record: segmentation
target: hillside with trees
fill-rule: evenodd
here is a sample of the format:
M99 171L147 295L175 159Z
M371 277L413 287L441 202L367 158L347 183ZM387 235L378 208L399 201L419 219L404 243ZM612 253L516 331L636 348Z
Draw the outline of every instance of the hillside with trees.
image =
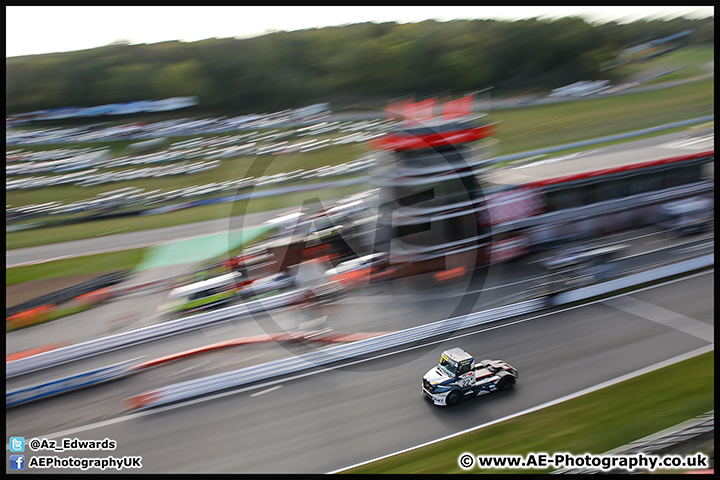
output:
M218 38L186 43L176 41L134 45L118 42L103 47L79 51L6 58L6 115L54 108L98 105L196 95L200 101L194 111L218 114L238 114L295 108L317 102L331 102L335 109L370 100L377 102L410 94L420 98L448 91L456 95L492 86L496 91L533 88L550 89L580 80L613 79L613 70L599 71L624 48L691 29L687 45L714 44L714 18L640 21L622 25L617 23L591 24L573 17L554 20L531 19L511 22L488 20L425 21L420 23L368 23L286 32L278 32L247 39Z

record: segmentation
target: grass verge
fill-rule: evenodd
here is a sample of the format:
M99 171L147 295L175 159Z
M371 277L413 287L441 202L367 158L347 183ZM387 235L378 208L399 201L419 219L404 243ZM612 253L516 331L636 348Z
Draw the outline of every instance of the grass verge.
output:
M559 157L598 149L626 143L629 141L638 141L650 139L656 137L675 133L688 132L692 127L683 126L669 129L659 132L655 132L642 135L630 139L626 139L604 142L589 146L565 149L551 154L543 154L534 157L533 162L542 159ZM498 163L492 168L504 168L515 165L515 166L528 162L527 158Z
M244 213L253 213L295 206L300 207L305 200L317 197L322 201L328 201L369 188L367 183L349 186L291 193L272 197L257 198L231 203L215 204L190 208L164 214L118 218L68 225L14 232L6 234L6 250L36 246L99 236L111 232L121 230L125 233L185 224L221 218L227 218L240 213L244 207Z
M642 129L677 121L714 114L714 78L710 78L660 90L597 98L490 112L490 118L500 122L498 135L500 155L509 154Z
M526 455L532 452L567 452L578 455L586 453L600 454L675 425L714 409L714 352L709 352L565 402L493 425L438 443L348 470L342 473L417 473L432 474L465 473L458 465L458 457L466 451L474 455ZM548 473L552 470L483 470L476 467L467 473Z
M493 111L489 118L499 122L499 155L503 155L646 128L666 123L712 114L714 105L714 78L694 82L661 90L554 104ZM254 157L240 157L224 160L219 167L210 171L174 178L143 179L87 188L68 186L49 187L38 190L8 192L6 204L19 205L59 200L66 202L89 197L104 191L131 186L152 190L158 188L179 188L240 178L252 173ZM210 206L155 216L146 221L136 218L98 221L99 228L73 227L53 227L25 232L14 232L6 235L8 249L85 238L123 228L133 231L185 223L224 216L223 212ZM302 154L290 154L271 158L264 173L269 174L301 168L307 169L325 165L334 165L350 161L365 152L367 147L359 145L343 145ZM291 195L254 200L255 206L249 207L248 212L292 206L295 198ZM358 191L360 187L344 187L346 193ZM344 194L336 191L336 197Z
M53 311L44 319L24 325L15 326L6 324L6 333L43 324L85 311L100 305L102 303L94 303L96 304L78 305L68 305L59 307Z
M642 61L637 61L618 67L614 73L618 74L631 81L641 79L649 75L645 72L663 72L681 69L667 75L651 80L647 84L659 83L687 79L710 72L708 64L714 60L714 46L707 46L685 47L662 56Z
M25 266L6 269L6 286L41 279L49 279L97 273L99 274L112 271L132 269L142 260L145 249L131 249L114 252L91 255Z

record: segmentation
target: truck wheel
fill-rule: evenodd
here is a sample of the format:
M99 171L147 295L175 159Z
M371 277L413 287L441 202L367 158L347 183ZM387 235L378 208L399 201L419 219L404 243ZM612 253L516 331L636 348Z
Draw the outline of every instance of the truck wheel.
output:
M497 388L501 391L507 390L512 389L515 383L515 378L508 374L503 376L502 376L498 382Z
M446 405L451 407L456 405L460 402L460 397L456 391L452 391L447 395L446 400Z

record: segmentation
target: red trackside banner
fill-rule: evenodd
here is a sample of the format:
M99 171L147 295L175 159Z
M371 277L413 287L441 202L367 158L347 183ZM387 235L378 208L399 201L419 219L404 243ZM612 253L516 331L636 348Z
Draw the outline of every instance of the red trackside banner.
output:
M442 114L442 118L447 120L455 118L458 118L470 115L472 111L474 99L474 95L471 94L464 97L454 100L446 102L443 106Z

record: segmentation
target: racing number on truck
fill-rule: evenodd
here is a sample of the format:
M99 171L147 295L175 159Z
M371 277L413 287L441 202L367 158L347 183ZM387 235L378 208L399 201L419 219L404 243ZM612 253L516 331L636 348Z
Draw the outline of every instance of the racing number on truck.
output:
M458 370L458 378L457 385L461 388L465 388L474 385L474 381L473 374L472 365L470 361L464 361L459 365Z
M465 374L461 375L458 380L458 385L462 388L468 387L473 385L474 383L473 372L471 371Z

